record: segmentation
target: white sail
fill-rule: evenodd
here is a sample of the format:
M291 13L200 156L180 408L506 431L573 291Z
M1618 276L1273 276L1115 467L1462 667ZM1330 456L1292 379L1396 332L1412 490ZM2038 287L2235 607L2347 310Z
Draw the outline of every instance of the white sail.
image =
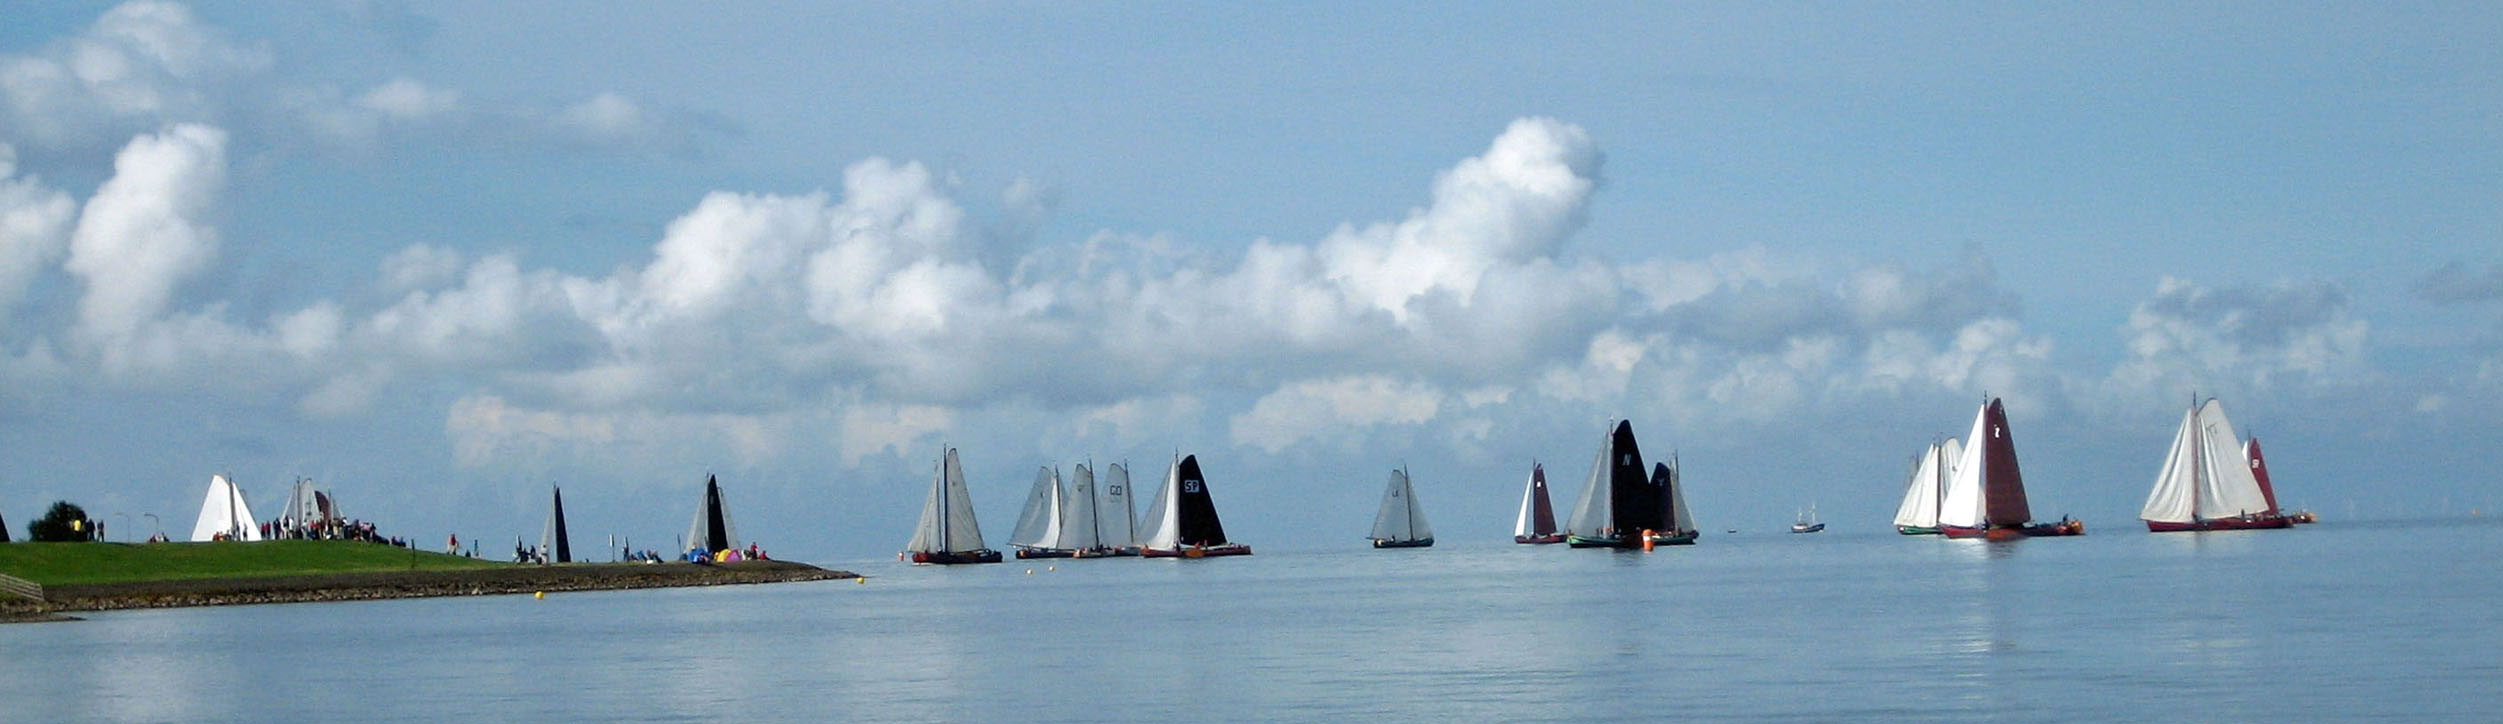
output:
M2197 407L2186 410L2141 514L2143 520L2174 523L2187 523L2195 520L2197 491L2201 487L2200 483L2203 455Z
M1525 480L1524 488L1518 512L1516 516L1515 538L1526 538L1534 535L1533 524L1535 501L1534 495L1537 487L1537 468L1534 463L1534 470L1531 476Z
M1126 547L1136 543L1135 514L1130 477L1126 464L1108 464L1097 515L1103 544L1116 547Z
M1140 541L1141 547L1159 550L1174 550L1180 548L1179 494L1179 457L1169 466L1167 476L1160 486L1143 522L1146 532Z
M1946 466L1941 463L1942 450L1940 445L1933 443L1922 453L1907 481L1905 493L1893 522L1899 527L1936 528L1943 478L1941 472Z
M1673 452L1669 463L1669 488L1668 495L1671 502L1673 518L1670 522L1673 527L1672 534L1678 536L1690 536L1698 533L1683 493L1683 487L1678 458Z
M1099 528L1093 472L1086 464L1078 464L1073 469L1070 488L1066 497L1065 511L1054 547L1063 549L1082 550L1097 548L1103 545Z
M1057 522L1059 495L1056 471L1048 467L1040 467L1010 540L1011 545L1033 548L1046 547L1057 537Z
M1586 538L1605 538L1614 536L1614 521L1610 481L1612 470L1614 430L1618 421L1611 420L1602 436L1602 443L1596 456L1580 500L1568 522L1566 532L1571 535Z
M2211 398L2200 410L2205 464L2213 473L2207 477L2211 484L2202 494L2200 516L2211 519L2236 517L2267 512L2268 504L2242 452L2242 446L2218 400Z
M283 525L306 526L312 521L323 519L313 481L307 478L299 478L294 484L281 512L281 521Z
M190 539L194 542L213 541L220 533L236 541L257 541L262 540L257 524L239 488L223 475L212 475L201 511Z
M1988 406L1986 402L1977 413L1973 428L1967 438L1978 441L1961 450L1942 498L1937 520L1941 527L1982 528L1986 519L1986 502L1983 489L1982 473L1985 469L1981 456L1987 446L1978 442L1985 440Z
M956 449L947 448L934 475L930 493L913 537L906 548L907 552L971 552L986 548L976 519Z
M1413 488L1404 470L1393 469L1369 538L1376 540L1391 541L1413 541L1431 537L1430 532L1419 534L1421 512L1415 504Z

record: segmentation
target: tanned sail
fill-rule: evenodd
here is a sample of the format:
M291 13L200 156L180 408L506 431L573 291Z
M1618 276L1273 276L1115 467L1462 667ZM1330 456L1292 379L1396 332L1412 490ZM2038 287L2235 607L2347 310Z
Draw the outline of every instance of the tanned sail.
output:
M2284 517L2295 524L2308 524L2317 522L2317 516L2309 510L2300 510L2290 513L2282 512L2275 495L2268 468L2262 454L2258 438L2255 436L2246 440L2243 450L2243 455L2266 499L2270 513Z
M1667 463L1656 463L1652 476L1654 487L1660 490L1664 506L1661 518L1662 527L1657 529L1650 540L1652 544L1669 545L1692 545L1699 536L1683 494L1681 474L1677 456L1674 452Z
M571 563L569 539L562 504L561 487L554 487L552 495L551 514L547 524L543 529L542 550L547 551L551 561L558 563Z
M1515 542L1523 544L1548 544L1564 542L1565 536L1557 530L1543 467L1534 461L1533 470L1526 483L1519 511L1516 517Z
M2141 516L2151 532L2174 532L2278 528L2290 527L2293 523L2276 512L2268 491L2258 477L2218 400L2211 398L2203 405L2193 405L2184 416L2163 465L2157 475Z
M998 551L987 548L976 520L957 452L954 448L946 448L933 478L929 495L913 536L899 558L915 564L967 564L1000 562L1003 558Z
M1417 500L1410 476L1404 468L1393 470L1369 538L1374 548L1395 548L1430 547L1434 541L1431 529Z
M2067 535L2082 533L2082 523L2065 519L2055 524L2033 524L2012 437L2000 398L1990 398L1980 409L1941 506L1940 519L1941 532L1950 538Z
M1170 468L1164 490L1159 493L1159 510L1151 510L1151 514L1160 516L1143 546L1142 554L1151 557L1200 557L1250 554L1249 546L1229 541L1217 513L1205 479L1194 456L1183 456Z

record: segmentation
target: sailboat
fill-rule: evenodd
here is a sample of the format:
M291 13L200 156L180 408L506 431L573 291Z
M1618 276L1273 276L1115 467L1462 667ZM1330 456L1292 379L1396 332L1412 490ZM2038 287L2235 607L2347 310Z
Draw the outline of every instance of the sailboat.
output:
M1565 535L1558 531L1542 466L1534 461L1533 470L1526 483L1519 511L1517 515L1514 539L1517 544L1549 544L1565 542Z
M1115 549L1105 542L1093 472L1088 465L1082 463L1074 467L1058 535L1054 548L1068 551L1072 557L1103 557L1116 555Z
M562 504L561 487L552 486L552 500L550 517L543 529L543 538L541 548L550 561L557 563L571 563L569 539Z
M2033 523L2012 438L2001 400L1993 397L1981 406L1941 503L1939 518L1941 532L1949 538L1982 537L1995 540L2017 537L2075 535L2083 533L2083 523L2065 518L2056 523Z
M1374 548L1402 548L1431 547L1434 542L1432 531L1417 500L1410 477L1405 469L1393 469L1369 538Z
M2288 513L2280 512L2267 467L2262 455L2258 438L2255 436L2244 441L2243 456L2246 461L2268 502L2269 510L2279 513L2294 524L2308 524L2317 522L2317 516L2307 509Z
M1126 464L1115 463L1108 465L1097 510L1097 517L1101 540L1112 556L1139 556L1135 523L1136 513L1130 476Z
M2170 532L2286 528L2293 523L2278 513L2267 489L2260 482L2218 400L2211 397L2204 405L2194 403L2186 413L2140 514L2151 532Z
M722 495L715 476L708 475L704 496L686 537L687 553L700 554L709 559L724 558L724 552L737 548L737 539L731 519L724 506Z
M898 558L916 564L968 564L1001 562L1002 554L985 546L973 509L957 452L954 448L946 448L932 482L930 493L912 538Z
M1568 522L1566 543L1572 547L1640 547L1647 537L1654 543L1678 543L1678 535L1661 533L1670 529L1666 515L1673 504L1668 495L1674 488L1674 472L1658 482L1645 476L1643 461L1629 421L1615 421L1605 435L1575 512Z
M1790 528L1790 533L1811 533L1824 531L1826 525L1816 520L1815 507L1813 503L1800 514Z
M1700 535L1683 496L1682 479L1677 455L1673 452L1671 460L1664 464L1655 462L1651 484L1662 492L1665 508L1659 520L1663 527L1656 529L1646 541L1647 544L1666 545L1692 545Z
M1950 437L1939 443L1933 443L1922 453L1907 482L1905 494L1894 520L1896 530L1902 535L1934 535L1940 532L1938 518L1943 492L1952 476L1954 461L1962 455L1960 440Z
M201 511L190 540L194 542L204 542L216 540L259 541L263 538L238 486L222 474L211 477Z
M1183 456L1173 464L1164 483L1148 513L1149 530L1141 545L1141 554L1148 557L1185 557L1192 558L1251 554L1250 546L1228 540L1195 456Z
M1039 469L1028 499L1010 540L1018 559L1074 557L1074 552L1057 546L1061 533L1065 495L1061 488L1059 475L1056 469L1046 466Z

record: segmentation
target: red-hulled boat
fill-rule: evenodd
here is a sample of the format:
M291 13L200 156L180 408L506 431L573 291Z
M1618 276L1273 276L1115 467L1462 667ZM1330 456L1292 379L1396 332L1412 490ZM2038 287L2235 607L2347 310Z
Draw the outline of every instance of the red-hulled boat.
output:
M1149 511L1151 529L1141 545L1140 554L1145 557L1201 558L1252 554L1249 546L1228 540L1195 456L1183 456L1171 466L1165 483Z
M1999 540L2027 537L2082 535L2083 523L2063 517L2058 523L2032 523L2030 508L2002 402L1992 397L1981 407L1940 506L1939 529L1945 537Z
M2195 404L2186 412L2140 516L2151 532L2183 532L2288 528L2294 521L2279 514L2261 462L2255 456L2257 447L2240 444L2219 400L2211 398L2204 404Z

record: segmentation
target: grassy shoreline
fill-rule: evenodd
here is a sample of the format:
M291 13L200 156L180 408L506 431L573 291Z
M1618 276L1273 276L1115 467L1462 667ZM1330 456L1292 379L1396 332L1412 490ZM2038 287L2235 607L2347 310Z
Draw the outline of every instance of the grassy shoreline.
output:
M333 541L279 541L254 543L68 544L0 544L0 572L43 585L44 601L0 597L0 621L57 620L60 612L162 607L324 601L745 584L853 578L855 574L786 561L758 561L710 565L686 564L586 563L539 566L486 561L375 544Z

